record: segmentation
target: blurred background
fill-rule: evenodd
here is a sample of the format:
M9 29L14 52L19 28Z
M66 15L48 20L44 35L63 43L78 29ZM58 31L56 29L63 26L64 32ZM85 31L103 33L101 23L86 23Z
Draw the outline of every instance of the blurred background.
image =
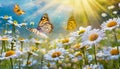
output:
M90 25L95 28L100 28L100 24L105 21L109 19L109 18L118 17L120 16L120 0L0 0L0 16L8 15L13 17L13 19L18 21L18 23L23 23L23 22L27 23L27 28L36 28L40 20L44 13L48 13L50 21L54 26L54 29L52 33L48 34L47 35L53 38L59 37L57 36L64 37L62 36L68 33L71 32L71 31L66 30L67 23L70 17L73 16L76 22L77 26L76 30L77 29L81 26L87 27L86 26ZM19 5L21 9L25 11L25 14L19 16L14 13L13 10L15 4L17 4ZM27 29L23 28L18 28L19 32L22 33L21 37L26 37L26 35L30 35L31 34ZM5 27L5 22L0 21L0 31L2 31ZM31 24L29 23L34 22L34 26L29 25Z

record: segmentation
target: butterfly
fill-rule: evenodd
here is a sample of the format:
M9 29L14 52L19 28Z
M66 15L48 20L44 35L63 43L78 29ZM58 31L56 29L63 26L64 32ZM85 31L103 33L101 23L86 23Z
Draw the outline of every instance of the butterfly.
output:
M40 20L37 28L38 30L43 32L46 33L51 33L53 30L53 25L50 23L49 18L47 13L46 12Z
M50 22L49 20L48 14L46 13L42 17L40 20L37 28L31 28L31 29L29 29L32 32L37 35L41 34L41 33L51 33L53 31L53 25ZM46 36L44 35L44 36ZM43 35L43 34L42 34Z
M67 28L65 28L69 31L72 31L76 29L77 27L76 20L75 22L74 16L70 16L72 17L69 17L67 24Z
M17 4L15 4L14 7L13 11L19 16L20 15L25 14L25 11L20 9L19 5Z

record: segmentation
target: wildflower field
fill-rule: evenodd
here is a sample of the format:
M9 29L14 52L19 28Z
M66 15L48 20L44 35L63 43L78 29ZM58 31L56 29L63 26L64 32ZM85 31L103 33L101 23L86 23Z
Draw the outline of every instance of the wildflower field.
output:
M75 22L75 18L74 13L68 19L67 27L65 32L61 32L61 31L58 27L59 24L50 23L50 18L48 17L51 12L47 13L43 11L46 14L41 15L41 19L38 24L37 22L32 21L31 22L23 21L19 19L17 21L16 17L24 17L25 13L27 16L27 13L26 13L20 9L19 5L17 3L14 7L14 13L17 15L7 14L0 14L0 69L120 69L120 5L119 0L118 1L118 2L109 6L106 7L107 11L105 12L101 12L100 15L100 19L99 24L95 24L98 22L91 24L87 23L87 25L84 24L85 22L83 21L83 26ZM52 32L58 32L59 30L59 33L53 34L50 33ZM34 23L37 23L39 27L35 28L36 24ZM33 0L32 3L34 2L37 4L35 0ZM0 5L0 11L2 11L1 8L2 6ZM92 12L88 13L92 15ZM55 4L53 3L52 2L49 6L52 4ZM65 6L64 10L67 9ZM17 11L16 10L16 6L17 8L18 6ZM94 17L97 19L97 16ZM82 3L86 3L88 2L84 2ZM67 10L67 14L69 10ZM83 19L85 18L81 19L81 20L85 20ZM54 29L58 29L56 30L54 31ZM60 11L63 13L65 12ZM59 3L55 2L56 3L58 4ZM74 10L78 11L75 9L74 9ZM77 13L81 11L76 12ZM62 17L59 18L62 19Z

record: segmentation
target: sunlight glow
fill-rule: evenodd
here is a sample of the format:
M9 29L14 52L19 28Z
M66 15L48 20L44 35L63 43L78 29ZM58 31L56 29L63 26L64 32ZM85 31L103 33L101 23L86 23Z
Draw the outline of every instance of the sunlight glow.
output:
M27 18L25 19L34 18L39 14L46 11L51 9L56 8L55 11L54 9L52 14L51 12L51 16L56 16L54 15L62 13L65 14L69 14L68 18L71 14L71 13L75 16L76 20L80 26L81 24L84 25L82 24L87 25L92 23L89 22L96 22L96 24L99 23L98 21L100 17L99 16L97 12L100 10L106 11L106 9L100 4L99 3L97 0L51 0L53 1L45 0L47 1L41 0L43 1L39 0L36 0L33 2L28 3L29 7L31 3L31 7L33 7L33 5L38 6L39 6L41 2L45 2L46 4L45 6L41 8L41 7L33 14ZM91 17L92 19L94 21L91 21ZM33 3L37 3L38 4L33 4ZM103 2L105 1L107 0L103 0Z

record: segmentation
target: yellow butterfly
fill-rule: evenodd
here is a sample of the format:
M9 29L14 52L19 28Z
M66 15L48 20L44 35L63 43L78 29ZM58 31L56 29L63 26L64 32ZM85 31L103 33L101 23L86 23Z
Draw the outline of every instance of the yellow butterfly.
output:
M71 16L68 20L67 24L67 28L65 28L69 31L72 31L76 29L77 27L76 20L75 22L74 16Z
M18 15L26 14L25 13L25 11L21 10L18 4L15 4L13 11Z

